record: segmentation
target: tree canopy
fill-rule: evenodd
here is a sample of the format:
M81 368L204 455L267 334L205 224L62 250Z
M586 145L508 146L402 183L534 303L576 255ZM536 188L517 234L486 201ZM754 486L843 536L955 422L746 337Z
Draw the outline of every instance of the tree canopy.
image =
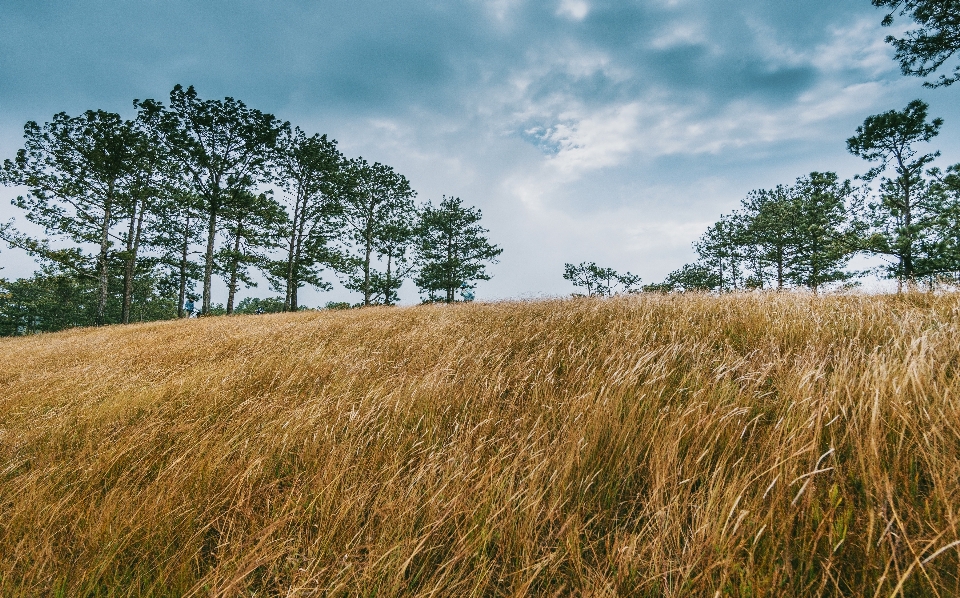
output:
M960 48L960 0L871 0L874 6L891 9L881 22L885 26L893 25L896 16L905 16L914 22L918 27L907 32L903 37L887 36L886 41L895 47L895 58L899 62L904 75L926 77L934 73L947 63ZM929 87L949 86L960 80L960 64L956 64L950 74L943 73L935 81L928 81L923 84Z

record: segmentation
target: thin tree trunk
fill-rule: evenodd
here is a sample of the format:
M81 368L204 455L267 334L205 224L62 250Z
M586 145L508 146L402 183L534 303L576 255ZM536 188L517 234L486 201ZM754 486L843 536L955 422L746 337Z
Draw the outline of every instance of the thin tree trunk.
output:
M454 295L455 291L453 287L454 283L454 273L449 271L448 272L448 283L446 302L448 303L452 303L454 299ZM448 235L447 242L447 260L448 268L452 270L453 266L453 258L452 235Z
M898 169L901 173L901 179L900 186L903 192L903 215L904 229L907 235L907 241L905 250L900 258L901 264L901 276L905 278L909 291L913 285L914 272L912 256L913 241L912 234L910 227L912 223L911 203L912 199L911 195L910 172L904 163L902 155L897 154L896 157L899 168ZM898 287L898 292L902 285L901 283Z
M96 317L96 325L100 326L104 324L106 306L108 295L109 274L107 261L109 244L109 230L110 220L112 215L111 210L115 182L111 181L109 185L108 192L104 205L104 215L101 227L100 250L98 258L99 276L99 293Z
M128 296L132 294L132 268L131 255L133 247L133 238L136 225L137 213L137 199L134 197L133 208L133 212L131 215L126 238L126 245L125 249L126 257L124 264L123 293L121 312L121 324L129 324L129 309Z
M385 305L392 305L392 283L391 279L392 269L392 248L387 255L387 263L384 295L385 293L384 302Z
M234 308L234 302L238 284L238 271L240 259L239 255L242 235L242 223L239 219L236 224L236 231L233 250L231 269L231 275L228 290L228 297L226 310L227 315L233 314Z
M187 263L189 244L189 237L190 217L188 213L185 219L185 223L183 231L183 241L181 247L181 257L179 269L179 287L178 310L178 318L183 318L185 315L184 307L186 295L187 273Z
M724 285L723 257L719 257L718 260L719 268L720 290L721 294L725 290Z
M298 301L298 291L300 284L299 269L302 258L307 216L307 199L304 198L300 213L299 224L296 233L296 241L294 253L294 261L290 284L290 311L297 311L299 306Z
M211 305L211 288L217 219L217 207L214 203L209 213L204 269L203 292L201 315L209 315Z
M370 272L370 267L372 250L370 241L368 239L365 249L364 272L364 305L368 307L371 303Z
M124 280L124 291L122 315L122 322L127 325L130 319L134 278L136 271L136 265L142 230L142 226L145 212L141 204L138 212L136 214L136 223L131 217L131 226L128 232L127 247L127 260L125 265ZM134 206L135 212L137 208L137 203L135 199Z
M904 205L904 227L908 235L907 240L906 249L903 262L903 268L908 287L912 287L915 275L912 257L912 251L914 242L912 230L910 230L912 223L912 218L909 191L906 191Z
M301 215L301 207L300 194L298 191L298 195L294 205L294 210L288 247L287 271L286 275L284 311L295 311L293 294L294 276L294 272L296 268L297 238L299 235L299 222Z
M781 291L783 287L784 271L783 264L784 260L783 251L779 249L778 253L777 268L777 289Z

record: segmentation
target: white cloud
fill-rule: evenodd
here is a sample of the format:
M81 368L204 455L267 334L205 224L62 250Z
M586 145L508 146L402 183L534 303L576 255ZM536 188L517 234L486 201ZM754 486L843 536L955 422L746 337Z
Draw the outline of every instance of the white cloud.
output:
M661 30L658 35L649 42L649 47L659 50L663 50L679 46L690 45L704 45L708 43L708 38L706 34L702 23L687 19L669 23L666 27Z
M641 78L638 70L631 71L601 51L585 50L573 43L557 44L531 53L528 67L518 70L498 94L490 95L482 111L504 120L504 130L530 138L547 152L543 162L564 181L573 181L600 169L616 167L637 159L647 160L670 155L717 154L732 149L818 139L833 133L836 123L880 104L891 89L891 83L878 80L895 68L875 24L862 19L845 28L835 28L826 42L811 48L793 48L782 43L768 27L755 25L756 40L773 68L813 68L816 78L813 86L786 102L770 102L761 97L733 97L720 104L705 89L702 95L655 85L641 86L633 98L587 103L573 90L549 85L559 72L582 81L599 74L616 83ZM660 46L705 39L702 29L694 25L669 27L669 34L653 41ZM524 198L528 191L517 191Z
M576 21L582 21L588 14L590 10L589 4L584 0L561 0L560 4L557 11L556 15L566 17Z

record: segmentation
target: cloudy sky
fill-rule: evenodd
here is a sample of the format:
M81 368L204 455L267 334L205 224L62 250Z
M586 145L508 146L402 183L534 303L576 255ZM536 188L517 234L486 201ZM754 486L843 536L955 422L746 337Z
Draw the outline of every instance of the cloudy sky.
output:
M344 1L316 0L83 0L0 0L0 156L11 157L20 145L23 122L96 108L130 114L133 98L165 98L174 84L195 85L202 98L232 96L310 131L331 134L346 154L390 164L409 178L423 200L454 194L482 209L491 238L505 249L492 281L480 284L478 299L562 295L574 290L561 277L564 262L594 261L656 281L694 257L690 244L721 214L734 208L749 190L787 183L812 170L835 170L844 178L865 171L867 166L845 152L845 140L865 117L923 97L947 123L934 145L943 151L942 164L960 162L960 89L925 90L918 79L901 77L879 23L883 15L866 0L444 0ZM0 276L23 276L34 270L30 259L3 249ZM20 216L7 200L17 191L4 188L0 219ZM349 296L342 291L307 297L308 304ZM415 301L415 289L407 286L401 296Z

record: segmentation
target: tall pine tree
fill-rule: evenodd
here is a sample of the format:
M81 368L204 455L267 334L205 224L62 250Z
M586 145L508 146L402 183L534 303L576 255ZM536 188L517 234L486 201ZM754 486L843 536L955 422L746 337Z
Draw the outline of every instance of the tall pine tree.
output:
M489 242L485 236L488 230L480 226L481 210L464 205L460 198L444 196L437 207L429 202L422 210L418 228L417 257L419 272L415 280L419 288L426 293L429 300L451 303L455 300L455 293L459 290L470 290L476 287L476 281L491 279L486 270L486 264L496 263L496 258L502 253L502 249Z

